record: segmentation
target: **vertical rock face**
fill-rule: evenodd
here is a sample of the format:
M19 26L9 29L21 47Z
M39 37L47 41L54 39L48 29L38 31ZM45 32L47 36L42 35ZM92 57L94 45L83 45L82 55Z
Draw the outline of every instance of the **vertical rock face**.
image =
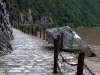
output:
M3 32L0 30L0 55L3 55L9 53L7 52L11 52L12 48L12 46L10 45Z
M86 56L96 56L95 53L93 53L90 47L75 33L76 32L72 30L69 26L65 26L65 27L58 28L54 28L48 29L46 31L46 37L49 42L54 43L54 41L53 40L57 38L57 35L61 35L61 33L64 33L63 40L63 49L68 50L70 48L72 48L74 50L80 50L84 52Z
M33 20L31 13L32 13L31 9L29 7L27 15L28 19L28 23L31 24Z
M13 34L12 36L12 30L11 25L9 19L9 5L7 1L8 0L0 0L0 4L2 7L2 23L1 28L3 32L7 39L12 39Z
M23 14L20 12L20 19L22 25L24 22Z
M32 11L29 7L27 10L27 12L26 10L23 14L22 11L16 12L18 13L13 13L13 15L18 14L16 20L15 19L15 24L33 24L33 22ZM14 15L13 17L15 17ZM16 8L16 10L17 10L17 9Z
M2 20L1 18L1 22L0 35L0 55L5 54L6 54L12 50L12 46L9 44L9 40L11 40L13 38L11 25L9 19L9 5L7 1L8 0L0 0L0 4L2 9L2 11L0 11L2 13L1 16Z

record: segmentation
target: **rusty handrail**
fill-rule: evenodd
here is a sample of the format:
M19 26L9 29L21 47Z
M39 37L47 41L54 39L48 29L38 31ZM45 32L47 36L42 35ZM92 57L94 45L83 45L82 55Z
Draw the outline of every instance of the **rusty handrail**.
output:
M58 50L61 49L59 48L63 46L60 46L63 40L61 40L63 37L64 36L60 37L60 35L57 35L57 39L55 40L54 41L54 73L57 73L57 68L59 69L60 73L62 73L58 64L57 62L58 60ZM62 52L59 52L60 56L61 56L63 61L72 66L76 66L77 65L77 75L83 75L83 71L84 63L84 54L85 56L84 52L79 53L78 62L78 64L73 64L68 62L68 60L67 62L65 58L64 60L64 58L61 53ZM62 35L63 35L63 34L62 33ZM57 43L57 41L58 41L58 42ZM58 66L57 66L57 65L58 65Z
M57 71L57 67L58 55L58 40L56 38L54 41L54 69L53 73L57 74L58 72Z
M60 51L60 56L61 56L63 61L64 61L68 64L72 66L76 66L78 64L70 64L67 60L66 62L66 58L65 60L61 53Z

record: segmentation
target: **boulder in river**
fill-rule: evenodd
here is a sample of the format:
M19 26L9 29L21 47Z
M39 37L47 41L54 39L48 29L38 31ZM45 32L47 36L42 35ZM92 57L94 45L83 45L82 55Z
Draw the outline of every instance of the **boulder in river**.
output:
M95 56L96 56L96 55L86 43L77 35L75 31L74 31L68 26L63 26L65 27L55 28L50 28L46 29L46 37L47 41L53 44L54 43L54 39L58 38L57 37L57 35L62 35L60 34L64 33L63 38L63 49L65 50L69 50L69 48L72 48L74 50L79 50L84 52L86 56L93 56L91 57Z

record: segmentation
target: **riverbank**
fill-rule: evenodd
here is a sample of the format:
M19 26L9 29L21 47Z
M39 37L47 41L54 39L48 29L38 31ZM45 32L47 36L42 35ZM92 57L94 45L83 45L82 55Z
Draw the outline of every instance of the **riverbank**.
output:
M93 73L95 74L93 75L100 75L100 46L97 46L91 45L89 46L93 49L93 53L94 52L98 55L95 57L85 57L85 62L84 60L85 63L89 68L92 72Z

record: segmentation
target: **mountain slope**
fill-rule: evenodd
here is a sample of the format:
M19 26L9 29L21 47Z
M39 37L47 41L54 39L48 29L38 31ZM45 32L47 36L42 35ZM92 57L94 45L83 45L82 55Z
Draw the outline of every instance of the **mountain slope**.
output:
M100 0L9 0L10 5L13 7L12 9L13 10L14 7L19 15L21 14L19 13L18 12L21 12L23 15L25 21L26 18L26 21L29 13L29 9L31 9L32 22L31 23L37 24L35 23L42 24L46 24L51 23L56 26L59 26L68 25L76 27L81 26L85 26L89 25L91 26L95 25L99 25L100 19L100 7L99 9L100 5ZM21 17L20 16L16 15L18 16L14 16L16 20L17 19ZM14 14L15 14L17 13L13 11L11 12ZM43 21L47 23L42 23Z

